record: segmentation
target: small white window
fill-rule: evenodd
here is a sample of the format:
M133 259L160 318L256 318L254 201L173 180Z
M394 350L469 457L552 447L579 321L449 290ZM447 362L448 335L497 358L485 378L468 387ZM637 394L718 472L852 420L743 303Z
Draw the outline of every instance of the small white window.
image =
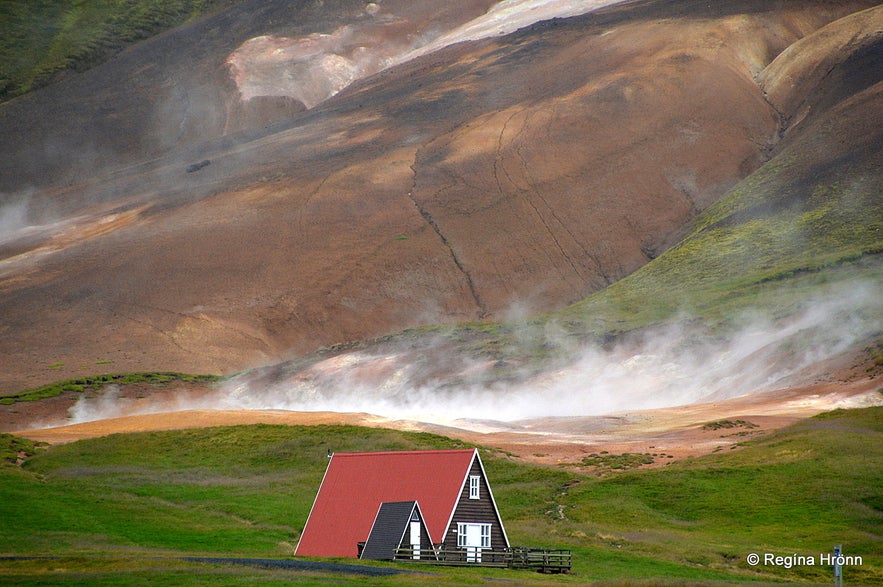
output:
M490 548L491 544L491 524L481 524L481 548Z
M469 499L480 499L480 476L470 476L469 481Z

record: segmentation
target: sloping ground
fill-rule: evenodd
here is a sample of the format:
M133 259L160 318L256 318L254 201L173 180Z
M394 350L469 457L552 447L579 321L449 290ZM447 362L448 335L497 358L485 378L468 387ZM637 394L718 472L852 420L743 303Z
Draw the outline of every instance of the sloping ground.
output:
M741 581L823 585L831 577L831 567L817 558L841 542L846 554L865 557L844 567L844 579L851 584L880 585L883 574L880 561L883 407L860 410L839 410L800 422L777 433L756 436L755 420L712 422L701 433L726 445L738 438L738 448L650 469L621 470L629 455L574 454L566 462L569 468L532 466L508 453L481 448L482 456L511 543L573 550L574 574L550 583L582 585L598 581L643 584L736 584ZM272 583L272 577L246 578L204 567L171 573L170 556L245 556L290 558L328 464L327 452L463 448L464 443L443 437L350 426L278 426L260 425L126 434L41 449L16 437L0 436L0 553L13 556L41 556L36 560L0 560L0 573L7 584L84 583L240 584ZM537 574L473 569L457 573L436 568L432 573L406 579L408 584L530 583ZM745 559L750 552L813 556L816 564L750 566ZM341 584L341 576L321 577L287 573L277 581ZM655 458L670 464L666 451L657 446ZM599 472L596 460L607 460L612 467ZM146 566L138 557L155 558ZM537 584L550 585L549 579L536 579Z
M248 38L272 32L314 42L313 31L331 31L371 15L344 2L299 11L297 25L269 25L290 20L288 3L247 3L144 44L88 73L3 106L0 112L5 137L3 189L18 192L17 224L40 224L4 236L0 269L0 389L8 391L97 370L96 363L113 365L113 371L159 369L224 372L283 359L336 342L373 336L410 326L504 316L513 311L558 309L624 277L677 242L693 218L768 159L784 129L775 101L771 106L755 79L788 46L826 24L872 2L731 3L710 7L704 2L639 2L613 6L584 16L542 23L510 35L455 45L366 78L306 112L283 96L272 99L267 116L294 116L290 120L201 143L266 116L246 117L223 63ZM440 15L427 9L432 3L387 3L382 8L418 32L437 20L452 28L487 6L450 3ZM817 119L846 128L876 116L871 84L848 101L828 100ZM870 143L852 133L841 136L841 152L860 155L871 186L879 136L871 133ZM788 143L798 159L794 173L816 176L814 155L800 150L817 135L806 130Z
M98 0L87 3L74 3L63 0L48 0L40 2L5 2L0 14L0 26L3 30L0 43L0 102L53 83L74 71L82 72L103 62L133 43L174 27L198 16L230 5L234 0L150 0L131 3Z
M802 284L856 280L852 289L858 288L864 275L869 287L880 291L880 254L883 249L883 199L879 198L883 175L883 70L879 66L883 57L883 9L876 7L830 24L785 51L757 76L787 125L774 157L705 212L682 242L640 272L564 312L561 319L580 321L580 328L605 328L604 320L621 320L625 328L684 311L713 320L726 319L726 312L757 306L783 309L805 303L817 294Z
M786 69L778 59L759 74L789 124L771 159L696 218L683 241L636 272L571 307L527 323L474 323L460 328L419 331L248 373L233 380L221 398L233 406L364 411L414 419L467 417L510 420L522 414L547 415L592 414L723 400L755 392L773 392L781 398L786 412L792 388L824 382L846 393L862 380L864 401L881 401L874 379L883 363L883 299L879 294L883 278L883 202L880 198L883 152L883 82L868 80L846 92L841 80L866 72L867 55L879 55L881 8L875 8L835 22L803 40L800 63ZM781 89L784 80L815 105L810 116L794 115L800 102ZM828 73L816 75L821 62Z

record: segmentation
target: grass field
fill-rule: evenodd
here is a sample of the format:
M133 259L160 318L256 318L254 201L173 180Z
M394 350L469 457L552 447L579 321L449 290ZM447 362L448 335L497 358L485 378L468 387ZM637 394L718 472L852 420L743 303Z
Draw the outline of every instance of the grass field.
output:
M290 558L327 464L326 452L461 447L461 442L433 435L343 426L292 427L263 425L119 435L45 448L5 435L0 440L4 448L0 479L0 557L53 557L57 558L0 558L0 583L17 585L274 584L292 580L304 584L484 584L487 580L508 579L520 584L578 584L606 580L635 584L756 581L828 583L832 569L822 566L748 566L748 553L817 556L841 542L847 554L862 556L862 565L845 569L846 584L883 584L883 407L824 414L727 452L678 462L656 469L633 469L600 478L586 472L528 465L493 450L483 450L483 458L513 545L574 549L574 574L548 577L523 571L418 567L419 574L376 577L333 571L297 571L186 561L187 556Z
M63 71L83 71L101 63L131 44L182 24L190 19L233 4L237 0L91 0L87 2L72 0L4 0L0 6L0 102L48 84Z

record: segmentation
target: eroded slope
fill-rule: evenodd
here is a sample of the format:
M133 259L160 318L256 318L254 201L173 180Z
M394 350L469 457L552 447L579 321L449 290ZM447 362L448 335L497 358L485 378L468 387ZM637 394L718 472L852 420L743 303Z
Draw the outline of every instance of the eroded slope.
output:
M264 19L280 6L271 2L264 11L225 13L192 56L194 69L181 69L177 56L187 36L181 31L127 53L122 63L141 74L139 85L120 89L109 81L120 61L3 111L7 128L63 106L32 130L38 138L48 125L94 120L99 140L121 141L120 160L146 154L156 158L120 166L102 150L83 167L68 166L58 174L75 182L31 189L23 222L40 226L3 240L0 290L2 389L13 390L112 364L114 371L153 369L224 372L287 358L333 342L368 337L414 325L506 316L514 308L530 311L558 308L622 278L665 250L684 233L685 224L768 158L782 132L779 113L765 99L755 77L788 46L827 23L869 3L800 2L781 7L754 2L709 9L705 3L640 2L614 6L576 18L538 24L517 33L455 45L363 79L305 113L283 108L274 125L222 136L232 110L214 107L240 99L222 64L238 45L222 32L235 25L240 38L273 31ZM171 120L179 121L174 141L145 132L158 90L184 93ZM353 18L367 18L366 8L341 4L340 12L303 12L299 31L335 30ZM405 2L407 20L440 18L449 25L463 16L418 14ZM60 93L78 94L92 80L93 102L63 101ZM112 115L99 117L93 105L106 103ZM18 169L25 176L36 168L30 160ZM165 69L160 53L179 65ZM47 148L37 139L29 152ZM188 173L189 164L211 163Z

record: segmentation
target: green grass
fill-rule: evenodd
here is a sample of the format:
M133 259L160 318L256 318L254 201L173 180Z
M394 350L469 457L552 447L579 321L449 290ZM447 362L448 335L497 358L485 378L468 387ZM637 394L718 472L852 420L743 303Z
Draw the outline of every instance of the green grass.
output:
M732 557L743 557L750 552L785 554L830 552L834 544L842 542L851 553L864 555L865 566L851 571L857 584L878 584L883 577L880 557L883 529L883 408L850 412L837 412L810 419L763 439L749 442L739 451L684 461L659 469L624 473L600 483L579 486L571 492L568 515L576 523L592 524L602 534L620 537L624 546L646 552L660 546L672 556L710 568L727 568ZM787 579L824 582L830 575L830 569L803 567L788 570L779 568L755 569Z
M645 465L653 464L657 458L651 453L622 453L618 454L596 453L592 453L582 459L579 464L584 467L592 467L596 470L605 471L615 471L636 468Z
M847 569L847 584L880 584L883 575L883 407L823 414L730 451L650 469L638 468L597 477L585 471L527 465L497 451L483 450L482 455L512 544L574 550L574 576L544 577L527 572L481 569L429 569L430 575L368 579L329 573L295 577L309 584L364 582L371 584L484 584L487 580L506 579L522 584L579 584L602 579L634 583L773 581L827 583L830 569L807 567L749 567L744 560L748 552L817 555L842 542L847 553L865 557L862 567ZM286 558L292 553L327 464L326 451L462 448L462 442L438 436L344 426L293 427L260 425L111 436L47 448L25 446L25 464L0 466L0 555L51 555L60 559L0 561L0 582L18 584L144 584L150 581L191 585L279 582L284 572L188 563L180 558L191 555ZM3 453L22 454L20 440L0 436Z
M10 405L17 402L34 401L56 397L67 392L95 392L107 385L131 385L143 383L159 386L163 386L175 383L193 383L210 384L219 381L220 377L213 375L199 375L171 372L137 372L133 373L106 374L82 377L56 382L39 387L26 390L0 398L0 405Z
M35 455L40 451L45 448L45 444L32 441L23 438L19 438L5 433L0 433L0 467L7 467L14 466Z
M233 4L235 0L4 0L0 5L0 102L48 84L64 70L83 71L101 63L131 44L182 24L191 19Z
M641 328L686 315L713 325L727 324L735 315L750 309L771 309L784 316L800 308L803 301L835 283L855 281L883 284L883 201L879 196L879 170L849 168L823 176L807 184L794 186L792 157L786 151L740 183L736 188L699 216L692 230L682 242L627 278L549 318L561 321L572 332L606 333Z

